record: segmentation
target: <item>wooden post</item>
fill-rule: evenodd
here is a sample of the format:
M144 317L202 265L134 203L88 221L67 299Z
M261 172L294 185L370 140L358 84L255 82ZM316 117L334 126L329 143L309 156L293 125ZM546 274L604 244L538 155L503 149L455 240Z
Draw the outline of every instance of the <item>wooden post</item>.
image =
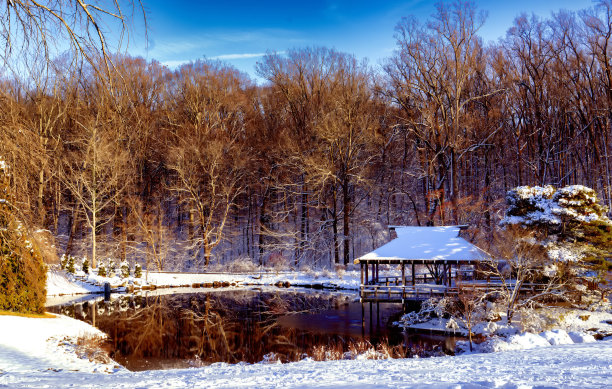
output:
M380 282L379 281L379 264L380 263L376 262L376 283Z
M411 264L412 266L412 270L411 268L412 274L412 284L414 287L415 283L415 264L413 260Z
M104 300L106 301L110 301L111 291L111 287L110 283L106 282L104 284Z
M360 262L361 284L362 286L364 283L364 269L363 262L360 261Z
M376 282L376 276L375 269L376 265L375 262L372 262L372 284L375 284Z
M365 266L365 285L369 284L368 283L368 265L366 261Z
M401 264L402 276L402 295L403 313L405 310L404 304L405 294L405 288L406 284L405 273L405 264L402 260Z

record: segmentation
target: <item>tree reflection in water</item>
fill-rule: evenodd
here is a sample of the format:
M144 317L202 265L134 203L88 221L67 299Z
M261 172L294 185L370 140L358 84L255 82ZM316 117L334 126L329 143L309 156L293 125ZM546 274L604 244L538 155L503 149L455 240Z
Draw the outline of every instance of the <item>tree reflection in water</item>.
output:
M444 338L425 343L408 341L399 331L388 331L381 336L356 336L333 330L327 331L317 331L301 326L282 325L280 318L291 316L290 323L319 320L326 315L316 315L349 303L346 296L329 294L281 293L245 290L239 291L172 295L149 297L123 296L110 302L97 301L59 307L52 310L92 323L109 335L108 345L111 357L131 370L159 369L200 366L216 362L236 363L242 361L254 363L264 360L296 361L308 356L317 360L353 357L357 354L366 353L373 358L410 356L427 354L444 342Z

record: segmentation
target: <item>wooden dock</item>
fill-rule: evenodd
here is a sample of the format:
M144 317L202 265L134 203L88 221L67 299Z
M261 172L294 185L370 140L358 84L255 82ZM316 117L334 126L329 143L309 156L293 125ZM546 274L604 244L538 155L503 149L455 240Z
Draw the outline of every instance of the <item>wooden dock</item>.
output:
M423 301L431 298L438 297L457 296L459 292L459 288L476 289L485 293L501 291L504 286L500 279L478 280L457 283L454 279L451 285L445 284L435 284L434 279L425 275L415 277L415 280L409 277L403 279L399 276L385 276L360 284L360 299L362 303L368 302L403 303L410 301ZM526 283L520 287L520 293L537 293L545 289L545 285ZM513 287L512 281L508 281L506 287Z

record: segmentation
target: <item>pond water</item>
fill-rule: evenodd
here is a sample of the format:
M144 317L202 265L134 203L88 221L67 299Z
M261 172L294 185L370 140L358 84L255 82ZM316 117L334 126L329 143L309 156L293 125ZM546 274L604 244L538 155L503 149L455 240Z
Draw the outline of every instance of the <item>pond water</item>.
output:
M454 348L456 338L429 334L407 334L391 324L403 313L401 305L395 304L361 305L356 294L293 289L289 290L272 289L192 290L187 293L148 296L116 295L109 301L98 298L48 307L48 311L64 314L90 323L110 336L106 346L112 358L131 370L161 369L200 366L217 362L237 363L242 361L254 363L264 360L296 361L308 357L318 360L342 358L344 353L359 353L373 347L397 357L426 356L448 352Z

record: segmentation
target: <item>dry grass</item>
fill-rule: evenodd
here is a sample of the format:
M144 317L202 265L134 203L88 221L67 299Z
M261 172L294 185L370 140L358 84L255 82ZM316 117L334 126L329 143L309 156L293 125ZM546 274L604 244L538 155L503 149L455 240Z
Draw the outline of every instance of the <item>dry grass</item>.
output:
M53 314L46 312L42 314L28 313L22 313L3 310L0 310L0 316L16 316L20 317L39 318L56 318L57 316Z
M342 342L338 342L327 345L321 345L313 347L308 354L312 358L316 361L326 361L348 359L373 359L377 360L386 359L404 358L408 356L408 350L401 345L392 346L386 341L382 341L376 346L365 340L359 340L357 341L350 341L347 346Z
M79 358L85 358L92 362L104 364L111 364L115 362L110 357L106 346L108 341L104 337L97 335L87 335L77 338L75 352Z

